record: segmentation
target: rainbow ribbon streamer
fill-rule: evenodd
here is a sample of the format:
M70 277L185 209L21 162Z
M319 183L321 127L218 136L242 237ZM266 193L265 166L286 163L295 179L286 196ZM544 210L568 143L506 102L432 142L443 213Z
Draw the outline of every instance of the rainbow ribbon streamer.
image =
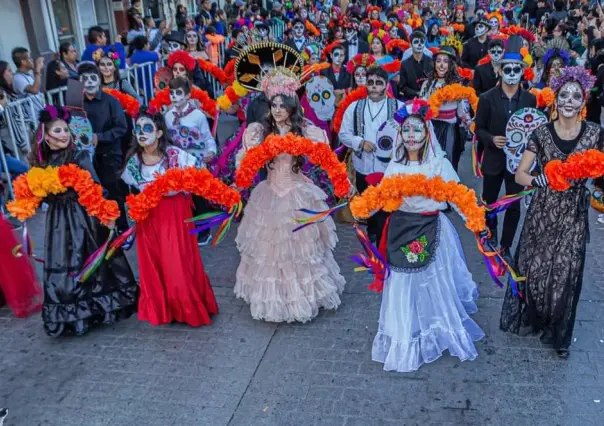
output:
M92 255L91 254L84 264L81 272L74 277L76 282L84 282L91 277L105 259L105 257L109 248L109 245L115 234L115 230L112 228L107 239Z
M105 260L109 260L114 254L116 250L122 247L126 241L131 235L135 234L136 226L134 225L126 231L117 237L110 245L105 256Z
M340 146L333 150L333 152L337 155L341 154L346 148L346 146L344 145L340 145Z
M519 201L525 197L535 192L537 188L528 188L516 194L507 195L503 197L491 204L486 206L487 214L488 218L492 218L500 213L506 210L513 204Z
M475 133L472 139L472 167L474 176L481 178L483 177L482 168L482 162L484 155L484 151L482 156L479 158L477 147L478 142Z
M240 202L230 209L228 213L222 212L215 212L205 213L186 220L185 222L195 224L195 228L188 232L193 235L194 235L217 226L220 226L212 241L211 246L214 247L222 241L228 232L234 219L239 217L243 209L243 204Z
M357 224L353 224L358 239L366 253L359 252L355 255L349 258L360 266L354 269L355 272L368 271L374 275L374 280L368 287L369 290L380 293L383 289L385 280L390 276L390 269L388 264L382 255L372 243L364 232L359 228Z
M293 229L293 232L296 232L310 225L320 223L324 221L331 215L342 209L348 205L348 200L340 204L333 207L327 210L321 211L316 211L308 209L300 209L297 211L310 215L309 217L299 218L294 218L294 221L300 225Z
M504 286L500 279L500 277L508 276L508 283L510 284L513 295L518 297L523 298L523 294L519 289L519 282L525 281L525 277L520 277L506 261L497 250L492 247L487 238L482 238L476 233L476 240L478 249L483 256L483 259L488 272L492 279L498 287L503 288Z
M27 224L26 222L23 222L22 235L22 244L17 244L12 250L13 256L18 257L22 257L24 254L37 262L44 264L45 263L43 259L37 257L34 253L34 246L28 231Z

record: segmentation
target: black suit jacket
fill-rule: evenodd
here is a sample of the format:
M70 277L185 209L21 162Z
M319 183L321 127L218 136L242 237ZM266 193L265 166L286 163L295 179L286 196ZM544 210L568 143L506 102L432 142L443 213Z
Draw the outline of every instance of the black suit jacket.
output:
M513 113L520 109L529 107L536 108L536 97L532 94L520 88L515 97L514 107L511 111L507 109L507 97L500 86L497 86L481 95L480 94L475 121L476 125L476 135L479 142L484 146L483 171L484 175L497 175L505 170L506 156L502 149L496 147L493 141L493 136L505 136L505 131L508 120Z
M357 40L358 52L356 53L369 53L369 44L365 41L364 41L359 38ZM345 63L347 63L351 58L348 57L348 40L343 43L345 54Z
M337 81L332 66L322 71L321 70L321 74L329 79L333 85L335 90L343 89L347 89L351 87L352 83L352 76L348 72L344 66L342 66Z
M489 41L487 37L484 43L480 43L480 42L476 36L464 44L462 56L461 60L464 67L474 69L477 65L480 59L482 59L488 52L488 45Z
M423 55L421 61L417 62L413 56L410 57L401 63L400 76L398 91L399 99L411 100L416 97L418 97L423 81L432 73L433 67L433 60L425 55Z
M484 93L496 86L499 78L496 74L493 67L491 61L489 63L478 65L475 70L474 74L473 85L477 95Z
M298 49L294 40L295 39L289 39L284 43L287 45L291 47L300 53L304 50L305 47L309 42L308 38L305 38L305 42L304 45L301 50L298 50Z

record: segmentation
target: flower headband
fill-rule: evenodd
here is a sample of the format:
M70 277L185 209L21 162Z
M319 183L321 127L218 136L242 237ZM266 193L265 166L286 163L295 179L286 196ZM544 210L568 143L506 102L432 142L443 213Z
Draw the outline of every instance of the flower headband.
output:
M566 83L573 82L577 82L581 87L584 93L588 93L594 85L596 81L596 77L591 74L591 71L579 66L572 67L567 67L560 70L559 76L553 77L550 86L553 91L557 93Z
M301 86L299 77L296 76L295 73L284 67L276 67L266 74L262 80L261 85L261 89L269 100L278 95L283 95L293 97L297 96L297 91Z
M395 113L394 118L401 125L408 117L413 115L418 116L425 122L429 121L433 118L434 114L429 104L426 100L420 99L415 99L406 103Z
M106 52L99 48L94 52L92 56L95 62L98 63L104 57L111 59L116 67L119 68L121 61L119 54L116 52Z
M547 65L550 61L556 57L559 57L563 62L565 66L569 65L571 61L571 57L566 50L557 48L552 48L547 51L543 57L542 62L543 64Z
M376 37L381 40L385 47L388 43L390 41L390 37L388 33L381 29L377 30L375 30L371 32L368 36L368 40L370 45Z

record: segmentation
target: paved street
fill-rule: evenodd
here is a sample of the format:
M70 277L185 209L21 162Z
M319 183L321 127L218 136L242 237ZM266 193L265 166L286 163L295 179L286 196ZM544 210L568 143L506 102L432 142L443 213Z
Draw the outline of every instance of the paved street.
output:
M39 316L25 320L14 319L6 308L0 310L0 406L11 410L5 426L61 425L72 426L267 425L349 425L604 425L604 249L604 226L597 225L592 211L587 267L570 360L559 361L551 349L543 348L536 337L521 338L503 333L497 329L503 292L490 282L470 236L457 216L451 214L463 240L469 267L482 292L475 319L487 335L478 345L479 356L475 361L461 362L447 355L409 375L383 371L380 364L371 361L371 345L377 326L380 296L366 290L368 275L353 272L353 264L348 258L359 246L350 226L338 225L340 241L336 257L348 282L339 310L323 312L313 322L305 324L272 324L251 320L249 308L232 294L239 256L233 241L236 228L217 249L203 248L201 253L221 308L212 325L196 329L176 324L165 327L152 327L133 318L112 327L98 329L81 338L47 338ZM479 182L470 176L469 154L464 153L462 178L467 184ZM43 229L43 216L31 222L39 251ZM135 266L134 249L128 254Z

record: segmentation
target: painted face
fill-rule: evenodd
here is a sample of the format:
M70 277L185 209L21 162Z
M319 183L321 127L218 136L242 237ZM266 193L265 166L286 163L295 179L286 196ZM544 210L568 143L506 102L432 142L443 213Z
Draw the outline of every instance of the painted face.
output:
M245 33L242 32L238 34L236 39L238 44L242 45L244 45L248 42L247 41Z
M84 86L84 90L87 94L94 95L99 91L100 85L100 80L99 76L95 73L84 73L80 76L80 80Z
M371 45L371 49L373 54L382 54L383 52L383 47L380 41L377 37L375 37L372 42Z
M584 103L584 95L580 85L576 82L568 82L562 86L557 95L557 107L560 114L568 119L578 115L583 107Z
M304 25L301 23L296 23L293 27L293 33L295 38L302 38L304 34Z
M137 142L141 146L149 146L154 144L158 138L158 130L154 122L148 117L142 117L137 120L135 125L134 132Z
M479 37L482 36L487 33L488 29L487 26L482 23L478 23L475 27L475 35Z
M300 17L303 21L304 20L308 18L308 14L307 10L303 8L304 9L300 9L299 14L300 12Z
M334 35L336 39L340 40L344 39L344 33L341 27L339 27L335 30L335 34Z
M425 124L419 117L413 116L409 116L403 123L401 127L401 135L405 149L408 151L417 151L421 149L426 142L426 137L427 133Z
M175 41L168 41L168 48L169 52L173 52L180 49L181 48L181 44Z
M515 85L519 84L523 73L523 68L520 64L512 63L502 65L502 78L505 83L509 85Z
M321 23L320 25L319 23L319 30L322 35L322 36L326 37L329 31L325 23Z
M355 81L357 86L365 86L367 82L367 72L366 68L362 67L357 67L355 71L354 70L354 75Z
M171 104L177 107L181 107L185 105L187 101L187 96L191 96L185 94L184 90L179 88L180 89L170 89L170 96Z
M441 54L436 56L434 65L436 73L438 78L444 78L447 73L449 69L450 59L447 55Z
M396 26L394 26L390 29L389 34L391 38L399 38L399 34L398 29Z
M493 17L494 18L489 19L489 25L491 29L492 32L498 31L499 26L499 22L497 18Z
M557 76L558 76L559 73L564 64L562 60L560 58L556 58L551 61L551 63L549 73L549 77L551 78Z
M259 34L262 39L266 38L268 35L268 30L265 28L259 28L258 31Z
M185 66L179 63L175 63L172 70L173 72L173 77L175 78L180 77L189 79L188 78L188 74L186 69Z
M345 36L347 41L355 41L357 38L357 31L351 28L347 28L345 31Z
M412 40L412 52L418 54L423 52L425 47L425 39L417 37Z
M455 13L455 17L456 21L461 22L464 20L464 12L462 10L458 9L457 9Z
M344 60L344 51L341 49L334 49L331 54L332 61L334 65L339 66L341 66Z
M367 90L369 99L375 100L384 96L387 88L387 81L375 75L373 75L367 78Z
M437 25L433 25L430 30L432 35L434 36L438 35L439 31L439 26Z
M494 46L489 50L489 54L491 58L494 63L498 63L501 59L503 55L504 51L502 47L498 46Z
M190 45L197 45L199 39L198 34L194 31L188 31L186 35L187 44Z
M112 60L108 58L102 58L99 62L99 69L101 73L104 77L108 77L113 75L115 71L115 66Z
M72 136L70 129L67 123L63 120L59 119L59 120L54 121L48 126L46 131L45 140L47 144L51 150L58 150L66 148L70 144Z
M379 20L379 13L377 11L373 10L371 13L371 19L375 20Z
M289 114L284 104L283 98L280 96L276 96L271 100L270 105L270 111L272 116L276 123L282 123L289 119Z

